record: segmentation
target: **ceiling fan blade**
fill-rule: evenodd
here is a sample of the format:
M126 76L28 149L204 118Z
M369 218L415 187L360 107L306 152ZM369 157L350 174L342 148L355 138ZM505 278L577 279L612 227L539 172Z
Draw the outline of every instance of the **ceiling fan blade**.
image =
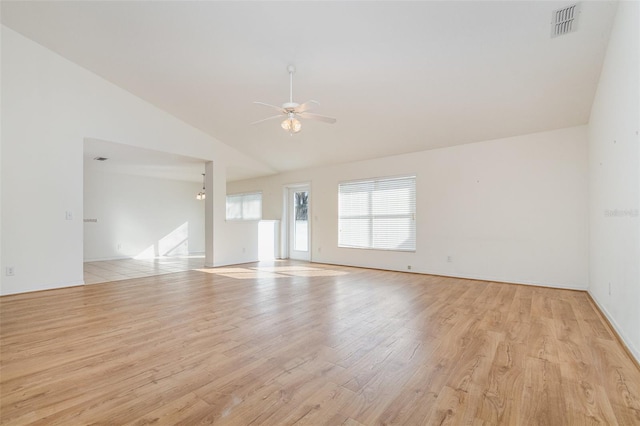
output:
M277 110L282 113L286 113L286 111L280 106L269 104L262 102L255 101L254 104L260 105L272 108Z
M267 121L278 118L281 118L285 116L286 115L281 114L279 115L273 116L263 119L256 121L250 124L252 124L253 125Z
M295 108L295 112L298 113L302 113L320 105L318 101L313 100L309 100Z
M304 112L304 113L297 114L302 118L305 119L309 119L323 122L332 124L336 122L336 118L326 116L313 113Z

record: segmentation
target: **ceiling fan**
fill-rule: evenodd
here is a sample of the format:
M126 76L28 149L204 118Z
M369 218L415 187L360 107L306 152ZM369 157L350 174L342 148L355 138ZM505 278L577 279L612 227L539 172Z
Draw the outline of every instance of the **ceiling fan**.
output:
M301 129L302 125L299 119L307 119L319 121L332 124L336 122L335 118L309 112L309 110L319 105L319 102L312 100L299 104L293 101L293 76L295 69L294 65L289 65L287 69L289 73L290 81L290 94L289 101L280 106L269 104L262 102L253 102L256 104L266 106L277 110L280 114L253 122L252 124L257 124L262 122L284 117L285 119L281 122L281 127L292 135L299 132Z

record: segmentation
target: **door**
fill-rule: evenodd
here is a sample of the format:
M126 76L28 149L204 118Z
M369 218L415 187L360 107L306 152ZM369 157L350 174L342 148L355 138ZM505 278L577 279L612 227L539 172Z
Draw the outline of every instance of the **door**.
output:
M302 186L290 187L288 191L288 232L289 236L288 240L289 254L289 258L294 259L310 261L310 237L311 233L310 208L310 186Z

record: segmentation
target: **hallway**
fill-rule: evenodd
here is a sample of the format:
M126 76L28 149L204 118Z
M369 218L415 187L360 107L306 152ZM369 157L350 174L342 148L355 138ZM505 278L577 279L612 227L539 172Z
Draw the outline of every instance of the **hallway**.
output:
M85 284L93 284L135 278L139 278L177 272L181 272L204 267L204 254L197 255L173 256L164 256L146 259L124 259L88 262L84 262L84 280Z

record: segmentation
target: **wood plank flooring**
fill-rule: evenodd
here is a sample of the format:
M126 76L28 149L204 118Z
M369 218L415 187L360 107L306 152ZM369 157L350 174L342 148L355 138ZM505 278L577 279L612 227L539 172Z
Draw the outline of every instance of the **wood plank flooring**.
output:
M288 425L292 424L333 425L578 425L599 424L640 425L640 372L583 292L295 262L278 262L186 272L0 298L0 423L8 425L155 424Z

